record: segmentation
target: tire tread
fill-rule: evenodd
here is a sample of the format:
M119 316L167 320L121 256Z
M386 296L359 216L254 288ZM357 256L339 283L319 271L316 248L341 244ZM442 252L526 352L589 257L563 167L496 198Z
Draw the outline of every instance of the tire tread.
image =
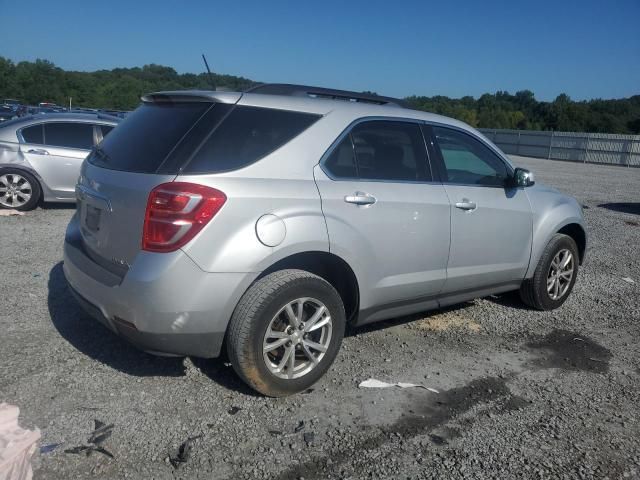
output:
M570 294L578 274L578 266L576 262L575 266L574 277L570 288L559 304L553 303L550 299L546 301L543 296L546 292L546 285L548 265L550 263L558 248L560 243L569 242L574 255L574 261L577 262L578 256L577 254L578 250L574 240L569 236L564 234L556 233L551 239L545 248L532 277L523 281L519 292L522 300L526 305L538 310L551 310L560 306Z
M325 280L318 276L306 271L293 269L287 269L274 272L260 279L249 288L238 304L233 314L228 328L226 342L229 359L236 372L248 385L262 393L271 396L281 396L290 393L281 391L253 377L248 376L247 372L252 368L251 332L253 324L252 320L258 317L260 311L272 302L281 290L287 285L293 282L303 282L311 279L315 281L320 280L333 290L340 299L336 290Z

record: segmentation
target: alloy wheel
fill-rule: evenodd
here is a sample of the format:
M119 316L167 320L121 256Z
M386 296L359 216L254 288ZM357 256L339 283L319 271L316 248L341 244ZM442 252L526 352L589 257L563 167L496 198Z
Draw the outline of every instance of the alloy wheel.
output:
M292 379L301 377L307 374L319 364L329 348L332 336L332 321L329 310L323 303L313 298L305 297L293 300L282 307L272 319L269 324L263 340L263 359L269 371L275 376L285 379Z
M0 205L10 208L16 208L21 207L27 203L31 198L33 191L30 182L24 177L18 174L5 174L0 176Z
M554 257L551 263L547 278L547 291L551 300L557 300L563 297L569 289L574 273L574 258L572 253L567 249L561 249Z

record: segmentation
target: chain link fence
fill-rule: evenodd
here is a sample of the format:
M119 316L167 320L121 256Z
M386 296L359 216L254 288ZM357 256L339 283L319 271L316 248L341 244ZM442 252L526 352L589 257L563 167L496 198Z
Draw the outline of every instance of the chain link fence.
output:
M507 154L527 156L555 160L615 165L634 167L640 167L640 135L632 135L568 132L513 130L486 129L479 130Z

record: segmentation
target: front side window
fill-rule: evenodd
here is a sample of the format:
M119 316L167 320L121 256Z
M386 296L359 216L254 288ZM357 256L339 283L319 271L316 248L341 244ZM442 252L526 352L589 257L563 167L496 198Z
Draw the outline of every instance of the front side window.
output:
M351 131L334 149L324 163L324 167L334 178L343 179L357 178L361 180L379 180L391 182L412 181L430 181L431 177L429 169L426 149L419 125L415 123L398 121L375 121L360 122Z
M445 169L445 182L459 184L493 186L504 186L509 173L506 164L493 152L486 146L469 135L449 128L433 126L433 132L440 150Z
M52 146L90 150L93 146L93 124L77 123L56 122L54 123L45 123L44 129L45 144Z

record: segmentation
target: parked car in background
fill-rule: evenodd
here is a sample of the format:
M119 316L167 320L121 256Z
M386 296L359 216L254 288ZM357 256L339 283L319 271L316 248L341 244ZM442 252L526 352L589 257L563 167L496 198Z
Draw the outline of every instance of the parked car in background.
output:
M34 209L40 200L51 202L75 202L75 189L82 162L92 148L99 143L120 122L119 118L102 115L78 114L51 114L26 116L0 124L0 208L10 208L20 210Z
M3 99L2 101L2 105L10 106L11 107L15 109L21 105L22 105L21 101L16 99Z
M125 118L130 112L126 111L116 110L109 110L103 109L105 110L100 110L101 113L103 113L121 118Z
M534 308L548 310L560 307L572 291L586 248L585 224L579 203L571 197L534 182L532 172L514 167L503 153L476 130L457 120L402 107L401 101L373 95L293 85L262 85L247 93L195 91L163 92L144 96L144 102L85 160L77 188L78 208L67 229L64 247L64 273L82 307L106 326L148 352L216 358L224 347L235 370L250 386L266 395L283 396L307 389L327 371L338 353L347 321L359 325L441 307L500 292L520 290L523 300Z
M4 122L13 118L18 115L17 114L15 110L9 106L5 105L0 105L0 122Z

